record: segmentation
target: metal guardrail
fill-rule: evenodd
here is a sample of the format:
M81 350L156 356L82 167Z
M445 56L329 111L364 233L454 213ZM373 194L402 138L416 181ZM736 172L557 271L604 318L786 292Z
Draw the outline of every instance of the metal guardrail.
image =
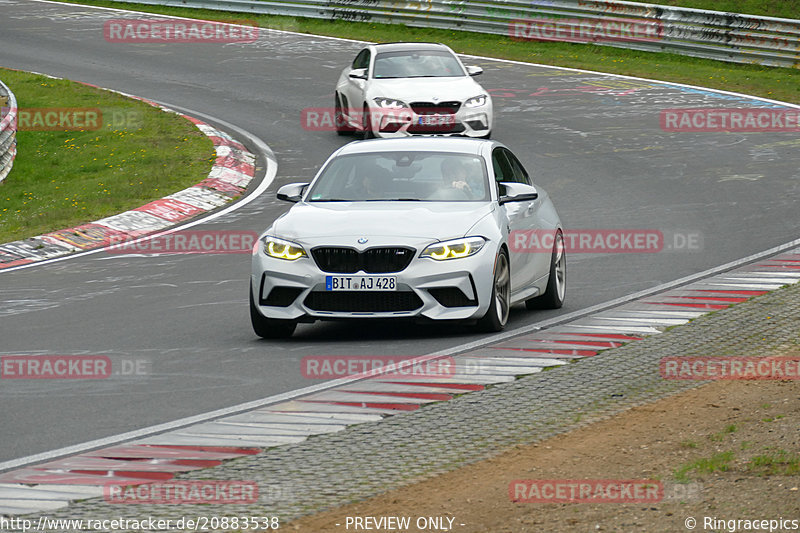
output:
M197 8L243 13L279 15L337 20L398 24L503 35L516 39L537 39L546 34L552 36L555 28L561 33L545 40L563 40L650 51L660 51L725 61L795 68L800 68L800 20L774 18L614 0L504 0L490 1L456 0L302 0L281 1L261 0L113 0L122 3L131 2L165 6ZM628 38L619 34L619 29L634 26L644 33L636 37Z
M13 93L1 80L0 82L0 121L0 184L4 180L11 170L16 154L16 131L17 103Z

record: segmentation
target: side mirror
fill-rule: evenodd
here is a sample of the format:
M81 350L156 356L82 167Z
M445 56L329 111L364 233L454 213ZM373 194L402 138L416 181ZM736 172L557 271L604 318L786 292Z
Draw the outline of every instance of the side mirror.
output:
M348 76L352 79L362 79L366 80L367 78L367 69L365 68L361 68L357 69L354 69L349 72Z
M290 183L279 188L277 192L277 199L284 201L295 203L300 201L309 183Z
M535 200L539 196L536 188L530 185L514 182L500 182L500 191L499 204L501 205L511 202L518 202Z
M466 66L466 70L469 76L476 76L480 75L484 72L483 68L482 68L478 66Z

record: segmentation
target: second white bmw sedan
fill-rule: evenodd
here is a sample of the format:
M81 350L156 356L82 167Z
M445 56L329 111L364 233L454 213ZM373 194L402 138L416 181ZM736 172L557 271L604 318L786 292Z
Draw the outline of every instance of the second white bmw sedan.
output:
M360 51L350 66L343 70L335 89L335 108L337 132L341 134L360 132L365 137L403 137L413 135L453 135L490 138L493 121L492 97L472 78L484 71L478 66L464 66L456 54L444 44L422 43L392 43L371 45Z
M311 183L291 183L278 189L278 198L296 204L276 220L260 238L253 251L249 310L254 331L261 337L291 336L298 322L332 319L413 317L440 320L475 320L484 331L498 331L506 325L512 304L525 301L527 308L560 308L565 298L566 264L562 226L548 194L532 185L528 173L510 150L500 143L487 140L447 138L415 138L360 141L348 144L332 154Z

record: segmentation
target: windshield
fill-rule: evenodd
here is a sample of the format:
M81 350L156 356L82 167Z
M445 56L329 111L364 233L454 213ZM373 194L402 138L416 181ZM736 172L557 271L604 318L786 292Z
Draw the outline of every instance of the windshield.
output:
M389 152L385 153L354 154L336 158L327 165L312 186L307 198L309 202L341 201L489 201L489 193L487 172L481 158L473 155L431 152Z
M434 50L424 50L422 51L401 51L380 53L376 56L373 73L374 79L429 77L456 77L465 76L466 74L456 58L449 52L445 50L440 51Z

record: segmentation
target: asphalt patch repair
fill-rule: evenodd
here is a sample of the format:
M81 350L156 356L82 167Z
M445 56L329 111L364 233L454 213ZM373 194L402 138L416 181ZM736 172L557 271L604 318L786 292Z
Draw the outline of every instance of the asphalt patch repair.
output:
M284 526L285 530L320 533L369 530L362 525L372 525L371 531L427 531L484 532L516 532L647 531L662 532L697 531L747 531L745 520L750 520L750 530L771 530L752 521L772 520L773 531L800 531L800 382L796 380L772 381L718 381L649 404L535 444L518 446L499 456L360 502L296 520ZM508 487L516 480L655 480L663 489L661 500L636 503L595 502L577 503L514 503ZM390 517L408 518L409 529L377 528ZM415 527L419 518L444 517L439 529ZM792 349L783 355L799 356L800 350Z

